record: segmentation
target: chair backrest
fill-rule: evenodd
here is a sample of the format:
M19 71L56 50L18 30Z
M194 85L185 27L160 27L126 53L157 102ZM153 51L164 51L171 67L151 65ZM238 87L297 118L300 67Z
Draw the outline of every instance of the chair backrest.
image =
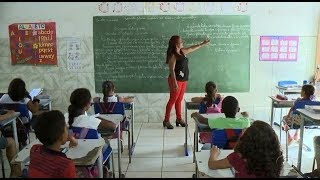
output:
M211 146L214 145L218 147L218 148L227 149L233 149L237 141L241 135L242 133L242 129L215 129L213 130L212 131L212 139Z
M95 102L93 103L94 107L94 110L97 115L97 113L104 114L120 114L125 115L125 106L123 102Z
M71 127L71 132L70 132L72 135L73 136L77 139L99 139L99 135L97 130L93 129L78 127Z
M200 114L209 113L221 113L221 109L223 98L221 97L222 98L218 98L214 101L212 106L211 107L207 107L206 103L203 101L200 103L199 108L199 112Z
M96 129L92 129L79 127L71 127L69 133L74 137L77 139L99 139L100 136L97 130ZM110 145L106 143L105 143L102 149L103 160L103 164L108 160L112 152L112 149ZM90 174L89 172L88 174ZM95 174L94 176L96 176Z
M305 105L307 105L320 106L320 101L303 100L302 100L298 101L296 101L294 106L293 109L294 109L293 114L298 114L300 113L296 110L299 109L304 109L305 107Z
M22 119L23 123L28 123L25 121L30 121L30 117L29 110L27 106L27 104L15 103L0 103L0 109L15 110L13 111L20 112L20 116L18 116Z

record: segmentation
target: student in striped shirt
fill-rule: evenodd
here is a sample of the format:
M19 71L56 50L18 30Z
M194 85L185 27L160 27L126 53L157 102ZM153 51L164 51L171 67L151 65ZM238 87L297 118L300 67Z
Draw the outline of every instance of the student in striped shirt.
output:
M66 143L68 139L68 131L64 116L60 111L54 110L53 111L45 112L38 116L38 120L35 125L35 132L36 136L42 144L37 144L32 146L30 153L29 177L34 178L76 178L76 171L75 166L72 160L66 157L66 155L60 151L60 146Z

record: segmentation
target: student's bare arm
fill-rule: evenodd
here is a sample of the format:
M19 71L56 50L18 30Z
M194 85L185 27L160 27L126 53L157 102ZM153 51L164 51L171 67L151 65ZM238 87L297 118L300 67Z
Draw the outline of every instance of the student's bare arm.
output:
M28 109L33 113L37 113L39 110L40 105L39 104L38 102L33 102L30 100L27 104Z
M191 102L198 103L203 102L201 101L205 98L203 97L193 97L192 99L191 97Z
M230 168L231 166L227 158L221 159L222 160L217 160L218 157L220 153L220 149L219 149L215 146L213 146L210 150L210 156L208 162L208 166L209 168L214 170L217 169L221 169Z
M185 55L190 53L204 46L205 45L207 45L210 41L211 40L206 40L201 43L196 45L194 45L186 48L182 48L181 50Z
M129 103L133 102L134 98L135 97L131 97L129 96L127 97L119 97L119 102L128 103Z
M200 123L208 125L208 118L203 117L202 115L197 112L195 112L191 114L192 119L193 117L197 119Z
M6 112L8 113L1 115L0 116L0 121L4 120L12 116L15 112L16 111L10 110L8 111Z

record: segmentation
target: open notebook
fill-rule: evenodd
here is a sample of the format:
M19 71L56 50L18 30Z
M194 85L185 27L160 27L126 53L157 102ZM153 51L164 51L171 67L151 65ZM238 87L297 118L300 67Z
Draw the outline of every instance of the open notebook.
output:
M43 92L43 89L41 88L35 88L37 89L32 89L29 94L32 100L35 99L33 98L39 95Z

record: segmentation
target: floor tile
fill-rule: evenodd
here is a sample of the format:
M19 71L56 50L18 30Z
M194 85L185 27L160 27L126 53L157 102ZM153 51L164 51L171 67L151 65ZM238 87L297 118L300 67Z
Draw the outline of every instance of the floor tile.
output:
M162 171L180 171L184 172L185 171L190 172L194 172L195 170L195 166L193 162L193 158L191 157L182 157L178 158L163 158L163 166Z
M127 172L126 174L126 178L161 178L161 172L159 171L157 172Z
M133 172L138 171L147 172L152 171L157 172L161 171L162 165L162 158L132 158L132 162L129 164L128 168L128 172Z

